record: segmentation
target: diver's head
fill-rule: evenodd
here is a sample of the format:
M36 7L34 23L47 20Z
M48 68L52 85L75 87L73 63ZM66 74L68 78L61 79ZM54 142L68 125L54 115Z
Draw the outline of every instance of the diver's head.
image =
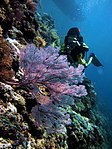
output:
M80 34L80 29L76 27L73 27L72 29L71 27L67 33L67 36L65 36L65 41L64 39L65 46L69 45L71 47L75 47L77 45L75 41L75 43L73 42L74 40L78 41L81 43L83 39L83 38ZM81 40L81 42L80 39L80 38L78 37L82 37Z
M77 38L78 36L79 38L80 33L80 29L76 27L74 27L70 29L69 30L67 34L67 36L73 36Z

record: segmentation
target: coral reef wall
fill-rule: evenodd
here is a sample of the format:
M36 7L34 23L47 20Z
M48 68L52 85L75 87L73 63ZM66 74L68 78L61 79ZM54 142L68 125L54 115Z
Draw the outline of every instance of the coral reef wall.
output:
M93 86L90 80L87 79L84 73L84 67L80 65L76 68L68 65L66 56L60 56L59 52L60 44L60 39L56 31L53 18L46 13L41 16L38 12L38 6L40 2L39 0L1 0L0 3L0 148L13 148L40 149L91 149L106 148L106 132L103 126L102 118L97 109L96 102L96 94Z

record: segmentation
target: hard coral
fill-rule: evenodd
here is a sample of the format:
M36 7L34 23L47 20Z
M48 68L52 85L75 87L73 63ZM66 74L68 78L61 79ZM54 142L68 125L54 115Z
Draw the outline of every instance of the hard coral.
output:
M12 26L16 28L21 32L22 32L21 40L26 40L28 42L33 42L34 37L36 36L36 32L38 27L38 24L35 19L34 12L31 11L33 10L29 10L26 5L27 2L23 1L24 2L17 0L12 0L10 1L5 2L7 3L3 2L1 5L0 10L0 23L4 31L4 37L6 37L8 36L12 38L12 37L17 39L18 38L16 33L12 36L11 32L13 32L13 30ZM36 3L34 2L29 2L31 7L31 9L36 9ZM9 31L10 29L10 33ZM25 4L22 4L23 3Z

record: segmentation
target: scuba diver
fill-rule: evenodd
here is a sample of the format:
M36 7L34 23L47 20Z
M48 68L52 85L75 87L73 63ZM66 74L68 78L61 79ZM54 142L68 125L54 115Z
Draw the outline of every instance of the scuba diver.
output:
M87 59L87 52L89 51L89 47L85 44L83 38L80 33L80 29L76 27L73 28L69 29L69 30L66 36L65 37L64 44L61 49L61 54L67 55L68 62L72 65L78 66L76 65L81 64L82 64L86 67L92 62L95 66L100 67L98 66L103 66L97 58L95 54L93 53L91 53L87 60L84 59L85 55Z

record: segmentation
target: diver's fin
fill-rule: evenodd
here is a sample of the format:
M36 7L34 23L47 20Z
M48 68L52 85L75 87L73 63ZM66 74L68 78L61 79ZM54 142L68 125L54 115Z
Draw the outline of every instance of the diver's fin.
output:
M94 53L93 52L91 56L93 57L92 62L92 64L98 67L103 66Z

